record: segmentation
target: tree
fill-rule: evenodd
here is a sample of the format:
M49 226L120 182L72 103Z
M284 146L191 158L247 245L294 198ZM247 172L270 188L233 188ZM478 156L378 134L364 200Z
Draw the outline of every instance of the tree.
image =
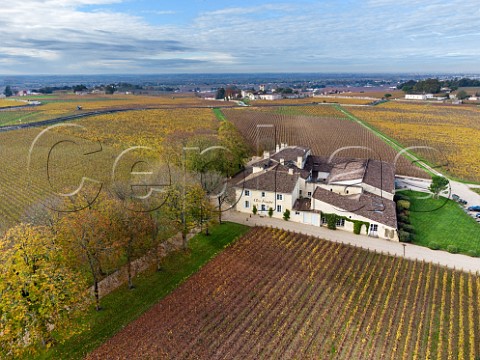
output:
M121 251L122 255L125 259L127 268L128 288L133 290L132 262L136 259L146 254L155 242L154 236L158 236L158 228L155 229L156 225L153 219L139 203L130 202L126 200L120 201L116 201L117 206L114 214L112 214L114 218L111 230L117 237L116 244Z
M290 210L288 209L287 208L283 214L283 218L286 222L287 221L290 219Z
M10 86L11 85L7 85L4 91L4 95L7 97L9 97L13 96L13 92Z
M442 176L433 176L432 178L432 182L428 190L434 194L434 198L439 198L439 194L443 191L447 189L449 183L448 179Z
M215 99L224 99L225 97L225 90L222 86L222 88L219 88L216 93Z
M87 87L85 85L81 84L82 85L76 85L72 88L73 92L81 92L87 90Z
M413 91L417 93L436 93L440 92L441 86L441 82L437 79L432 79L430 78L425 80L417 82L413 87Z
M110 95L115 93L117 89L116 85L114 84L110 84L105 87L105 92L106 94L110 94Z
M200 228L200 232L204 230L204 224L205 226L205 234L209 236L209 225L213 220L214 208L203 187L199 185L193 185L188 187L186 194L186 217L190 219L193 222L194 226Z
M465 99L469 97L468 93L464 90L459 90L461 91L458 91L457 95L457 99L461 100Z
M252 212L255 216L256 215L258 211L257 206L255 205L253 205Z
M191 189L191 185L176 183L169 188L166 202L164 207L162 207L162 214L168 218L178 231L180 231L182 235L182 243L184 251L188 249L188 241L187 236L189 232L197 226L203 217L200 213L201 205L195 203L197 198L194 194L197 190ZM194 187L199 185L193 185Z
M414 80L410 80L406 82L398 85L397 88L400 89L406 93L409 93L413 91L413 87L418 83Z
M41 348L50 347L56 340L56 336L64 340L76 332L75 326L72 320L89 302L86 284L78 274L65 265L65 259L61 249L53 234L45 227L21 224L9 230L1 240L0 247L0 313L0 357L24 358L27 353L34 353Z
M244 140L234 126L228 121L222 121L218 131L218 137L207 136L195 137L188 142L187 147L192 148L199 148L195 151L189 151L186 153L185 164L187 170L195 174L206 193L211 198L215 198L218 206L218 223L222 223L223 204L227 202L234 203L235 199L235 191L232 185L228 180L242 169L248 156L248 148L245 144Z
M268 216L271 217L273 216L274 211L272 207L271 206L268 210Z
M388 100L392 95L393 94L387 93L384 95L384 98Z
M56 232L69 264L73 268L81 268L86 272L93 282L96 309L100 310L99 282L106 276L118 267L119 258L121 254L118 250L118 233L117 226L112 215L117 209L117 204L104 198L97 198L95 203L80 211L74 211L66 213L61 217L56 225ZM75 206L75 199L70 202Z

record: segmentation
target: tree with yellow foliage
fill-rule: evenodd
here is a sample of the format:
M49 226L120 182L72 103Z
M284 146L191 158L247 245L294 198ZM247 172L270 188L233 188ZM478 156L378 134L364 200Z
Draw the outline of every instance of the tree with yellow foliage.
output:
M45 227L41 227L24 224L20 224L10 229L0 240L0 310L0 358L18 358L23 357L27 354L33 354L41 348L49 347L59 339L64 340L76 333L72 321L76 314L87 305L90 299L86 292L87 286L76 273L64 265L63 253L52 233Z

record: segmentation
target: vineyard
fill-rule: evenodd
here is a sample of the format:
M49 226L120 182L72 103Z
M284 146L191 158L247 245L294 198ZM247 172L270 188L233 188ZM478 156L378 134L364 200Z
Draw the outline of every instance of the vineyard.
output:
M369 158L386 161L393 163L397 154L395 150L381 140L372 132L359 124L347 119L345 115L334 107L318 106L279 108L276 113L272 113L270 109L260 111L247 109L223 109L224 113L228 119L233 122L251 145L257 152L274 149L275 143L286 143L290 145L297 145L310 147L315 155L329 156L342 147L351 147L337 153L336 157L346 157ZM410 163L407 159L400 157L396 167L397 174L421 177L428 176L421 169Z
M158 304L92 353L88 359L121 358L215 359L278 358L327 359L474 359L480 355L480 277L421 262L404 260L277 229L255 228L224 251Z
M192 96L179 96L175 94L175 96L112 95L111 96L99 95L85 95L81 96L77 95L33 96L27 98L27 99L40 101L42 104L38 106L31 106L20 109L13 109L0 112L0 126L12 125L21 123L41 121L63 116L67 116L71 115L100 110L128 109L133 108L167 108L178 107L182 108L216 106L232 106L236 104L229 102L206 101L200 98ZM2 106L23 105L25 103L6 100L0 103L0 108L4 102L10 104ZM77 109L80 105L81 110Z
M342 104L365 105L370 103L374 100L362 99L357 97L351 96L353 97L347 96L340 97L328 96L316 96L314 97L310 97L295 99L283 99L271 101L272 100L256 100L249 103L253 106L260 105L276 105L280 104L285 105L298 105L300 104L309 105L317 103L337 103Z
M15 106L21 106L27 104L24 102L17 101L6 99L0 99L0 108L10 107Z
M405 146L428 146L437 150L420 150L420 156L439 167L439 170L443 170L453 176L468 181L480 182L480 152L476 149L480 149L480 109L476 107L465 106L461 107L429 104L410 104L390 102L374 107L357 107L348 109L351 113Z
M133 146L148 146L153 148L155 152L135 153L130 156L145 156L156 164L163 161L163 146L167 141L170 146L175 141L183 141L196 134L215 134L219 123L211 109L186 109L136 111L85 118L47 132L36 142L31 157L31 171L27 171L30 146L43 129L26 129L0 133L0 154L2 171L0 177L0 231L24 218L28 213L43 209L43 199L54 196L55 192L73 192L80 184L84 176L100 182L105 186L111 184L112 169L116 158L126 149ZM118 169L120 179L128 179L131 169L125 166ZM47 160L50 156L50 165L47 172ZM127 157L123 163L127 163L133 158ZM97 186L88 182L85 186Z

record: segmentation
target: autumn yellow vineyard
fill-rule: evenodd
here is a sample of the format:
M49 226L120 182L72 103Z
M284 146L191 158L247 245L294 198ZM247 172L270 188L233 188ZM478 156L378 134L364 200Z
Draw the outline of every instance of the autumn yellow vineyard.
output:
M144 154L147 158L162 161L163 150L176 151L172 147L174 143L182 144L195 135L215 135L219 124L212 110L186 107L166 110L147 110L101 115L59 125L41 135L46 127L24 129L0 133L0 162L2 169L0 176L0 190L4 200L0 204L0 231L23 219L35 209L42 208L42 203L61 189L72 191L78 187L83 176L96 180L104 184L111 184L112 168L116 158L126 149L135 146L147 146L154 150ZM130 170L124 167L120 178L126 178ZM47 160L50 160L47 174ZM30 155L30 167L27 166Z
M480 131L480 108L473 106L459 106L411 104L396 102L390 102L374 107L354 107L347 109L353 114L368 123L406 147L415 146L427 146L435 149L418 150L419 154L427 160L439 166L440 170L457 178L469 181L480 182Z

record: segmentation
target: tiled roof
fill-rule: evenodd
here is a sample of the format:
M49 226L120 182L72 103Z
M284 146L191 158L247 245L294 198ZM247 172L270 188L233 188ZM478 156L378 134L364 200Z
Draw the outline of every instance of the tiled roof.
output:
M290 161L296 162L298 157L302 156L300 157L304 158L306 153L310 150L309 149L305 147L296 146L294 147L288 147L281 149L277 152L271 156L271 158L279 162L281 158L285 160L285 162Z
M393 164L377 160L370 159L368 160L360 159L334 158L329 163L329 158L321 156L309 156L304 169L312 172L315 179L317 172L326 172L331 173L327 179L327 183L334 183L340 181L354 180L359 179L364 183L393 194L395 186L394 184L395 178L395 168Z
M301 199L297 199L293 207L293 210L298 211L310 211L311 209L311 199L307 198L303 198Z
M390 227L396 228L397 224L396 219L396 208L394 202L385 198L366 192L360 194L343 196L326 190L318 186L313 195L313 198L337 207L341 211L351 212Z
M236 187L242 187L246 189L274 192L285 193L292 193L300 176L298 172L293 174L283 171L276 171L273 169L260 172L251 175L246 178L245 181L241 180L237 183Z
M333 162L334 164L326 181L330 184L333 184L344 181L358 180L361 181L364 175L367 161L362 159L343 159L341 160L334 160Z
M369 160L363 181L364 183L372 186L392 194L394 193L395 185L395 169L394 165L386 162L382 162L377 160Z

